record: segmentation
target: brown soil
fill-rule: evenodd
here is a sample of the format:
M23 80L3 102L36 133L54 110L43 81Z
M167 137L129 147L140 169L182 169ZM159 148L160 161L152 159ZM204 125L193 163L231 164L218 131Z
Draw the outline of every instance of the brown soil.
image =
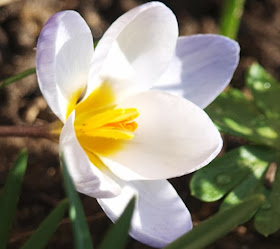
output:
M63 9L75 9L84 17L91 28L95 39L101 37L104 31L117 17L129 9L141 3L141 1L131 0L61 0L57 1L53 0L46 1L40 0L1 0L0 5L0 80L16 73L35 66L35 50L37 38L43 25L52 14ZM18 138L0 138L0 188L4 185L9 170L19 151L23 148L27 148L29 152L29 160L17 211L11 234L8 248L19 248L47 215L65 195L63 188L56 143L43 139ZM280 61L280 0L248 0L242 20L238 40L241 46L241 60L232 82L233 87L243 87L245 71L253 61L258 61L271 73L279 79ZM0 125L27 124L41 124L55 120L55 117L47 106L39 91L35 74L0 91ZM193 1L179 0L177 1L164 1L175 13L179 22L181 35L186 35L198 33L217 33L221 1L215 0L206 1L202 0ZM265 238L254 231L253 224L249 223L236 229L228 235L207 248L235 249L239 248L246 249L252 248L256 249L267 248L274 249L279 248L280 233ZM218 203L203 203L191 197L189 193L188 184L191 175L171 180L182 198L190 209L195 225L217 211ZM111 223L94 199L80 194L90 228L94 244L97 246ZM72 233L69 220L65 218L50 242L47 248L73 248ZM130 239L127 249L144 249L148 247ZM225 138L225 150L237 146L236 139Z

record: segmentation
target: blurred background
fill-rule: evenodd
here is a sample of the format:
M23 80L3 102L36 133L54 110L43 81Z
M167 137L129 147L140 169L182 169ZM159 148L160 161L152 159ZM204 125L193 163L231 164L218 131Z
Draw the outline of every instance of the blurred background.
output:
M123 13L136 6L147 1L125 0L9 0L0 0L0 80L35 66L36 44L41 29L50 16L61 10L70 9L77 10L85 19L92 31L95 40L99 39L114 20ZM29 152L28 166L10 239L8 248L19 248L60 200L65 197L60 170L57 144L45 139L19 138L0 138L0 189L4 184L8 173L18 152L25 147ZM247 0L237 39L241 47L241 60L231 83L233 87L242 88L244 84L245 72L254 61L258 62L277 79L280 79L280 0ZM0 90L0 125L30 124L39 125L56 120L40 93L35 74L27 78ZM219 33L218 27L223 1L219 0L178 0L174 1L168 0L163 2L172 9L178 19L180 31L180 35L189 35L199 33ZM239 227L222 239L207 248L242 249L279 248L280 232L266 238L254 231L250 222ZM203 203L190 196L188 184L191 174L171 181L190 210L195 225L217 211L218 203ZM94 199L80 194L83 203L93 239L94 245L98 245L111 223ZM73 248L71 225L67 217L65 218L50 242L48 248ZM239 145L242 141L226 136L224 150L228 150ZM148 247L130 239L127 248L134 249L144 249Z

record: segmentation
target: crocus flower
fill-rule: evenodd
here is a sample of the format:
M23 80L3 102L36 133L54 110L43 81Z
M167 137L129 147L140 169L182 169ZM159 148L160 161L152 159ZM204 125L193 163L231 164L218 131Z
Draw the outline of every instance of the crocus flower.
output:
M239 45L235 42L219 35L197 35L178 38L178 27L176 18L170 9L160 2L150 2L134 8L117 19L106 32L94 51L92 33L83 18L76 11L62 11L51 17L43 28L38 41L36 63L38 80L41 91L51 109L64 124L59 141L60 151L64 153L68 169L78 191L95 198L112 221L116 221L133 195L137 199L129 235L142 242L155 247L163 247L192 228L190 213L172 186L166 179L184 175L205 166L221 151L222 140L218 131L202 108L206 107L228 84L238 63Z

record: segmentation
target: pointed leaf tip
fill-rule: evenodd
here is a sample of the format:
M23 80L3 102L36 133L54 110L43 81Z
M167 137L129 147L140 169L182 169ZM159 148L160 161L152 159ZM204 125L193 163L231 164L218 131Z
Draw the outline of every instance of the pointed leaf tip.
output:
M19 154L9 174L5 185L3 189L2 194L0 198L0 233L1 237L0 242L0 249L5 249L7 244L8 238L12 223L16 210L17 205L20 193L22 182L25 174L27 163L28 155L26 150L22 150Z
M63 199L58 205L48 216L40 225L39 227L27 241L21 249L29 249L31 248L42 249L46 247L48 242L53 234L56 230L66 211L68 207L69 203L67 199Z
M110 249L115 248L120 249L124 249L127 241L128 233L132 216L135 204L136 199L137 198L133 197L128 204L126 208L121 216L108 232L105 237L99 248L102 249Z
M73 231L74 237L75 248L78 249L93 249L93 246L89 229L84 212L82 204L73 184L71 177L69 174L65 160L64 156L62 153L61 159L65 188L67 195L69 199L69 214L72 224Z

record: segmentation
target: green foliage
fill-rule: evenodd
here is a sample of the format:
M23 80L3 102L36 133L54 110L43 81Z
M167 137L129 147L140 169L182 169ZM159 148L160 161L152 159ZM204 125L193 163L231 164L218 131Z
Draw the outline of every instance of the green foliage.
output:
M267 197L262 207L256 214L254 218L256 230L266 236L275 232L280 229L280 174L278 169L275 179L273 178L271 184L272 188L265 186L266 176L269 172L271 162L280 163L280 108L279 104L280 94L280 84L271 76L258 64L253 64L248 71L246 82L252 94L245 94L241 91L236 89L231 89L225 93L221 94L206 110L214 122L220 130L231 135L239 136L258 146L244 146L234 150L213 161L206 167L196 173L191 182L191 190L193 195L204 201L215 201L225 196L220 208L221 211L231 208L253 195L258 194L262 194Z
M27 160L28 156L26 150L23 150L19 155L11 171L8 176L8 178L3 190L0 201L0 240L0 249L5 249L8 239L9 234L14 216L16 209L17 204L22 183L25 173L27 164Z
M266 194L267 190L263 184L264 174L269 165L269 163L261 158L256 158L256 161L253 163L252 168L252 172L246 177L226 196L221 205L220 208L222 210L235 205L241 202L242 200L255 194Z
M10 77L4 80L0 83L0 90L5 87L22 79L28 76L36 73L36 69L34 68L30 68L32 69L29 69L20 73Z
M206 111L217 126L221 131L231 135L238 136L246 138L254 143L262 145L271 146L269 147L279 148L280 144L280 136L277 134L280 134L280 122L276 120L269 120L259 109L256 105L254 101L248 99L240 90L235 89L231 89L226 92L221 94L213 103L206 108Z
M222 13L220 25L220 32L221 34L229 37L229 38L236 39L237 34L239 29L240 21L243 13L244 5L246 1L244 0L225 0L224 3L224 7Z
M41 249L45 248L48 242L52 235L55 231L59 223L62 219L67 209L69 204L67 199L65 199L60 202L60 203L50 214L41 224L39 227L34 233L28 240L21 249L33 249L31 248Z
M253 64L250 68L247 75L246 80L247 85L250 89L253 95L255 103L259 108L266 116L269 119L277 121L278 126L279 125L280 119L280 106L279 102L280 94L280 84L271 76L258 64Z
M132 198L131 200L124 211L122 215L115 224L111 228L108 232L104 239L99 248L102 249L110 249L114 248L121 249L125 248L126 243L127 241L129 228L135 204L135 198Z
M66 164L63 155L62 157L62 161L63 175L65 186L66 192L69 199L69 215L72 222L75 246L76 249L93 249L92 241L91 238L88 226L83 209L82 205L79 198L78 194L75 189L71 178L68 172Z
M276 174L275 179L272 190L269 194L265 204L263 205L262 209L260 209L256 215L255 220L255 228L261 233L266 236L267 236L279 230L280 228L280 172L279 165L278 165Z
M250 146L243 146L229 152L213 161L206 167L197 172L191 180L191 194L203 201L215 201L224 197L225 197L220 207L220 211L234 206L253 195L260 194L269 195L270 191L263 185L266 171L269 166L270 162L278 156L276 151L262 147ZM270 205L270 200L265 199L264 206Z
M253 64L248 71L246 82L252 93L253 99L248 98L242 91L235 89L231 89L226 92L221 94L211 105L206 108L206 111L221 131L228 134L246 138L254 143L279 149L280 145L280 107L279 103L280 93L280 84L274 79L258 64Z
M192 230L164 248L167 249L199 249L204 248L219 238L223 236L229 232L237 226L250 218L257 210L261 205L264 199L264 195L255 195L232 207L219 212L217 214L202 222L198 225Z
M191 194L201 200L209 202L219 200L241 183L251 175L260 178L264 170L268 167L269 163L276 155L275 151L271 151L264 148L249 146L243 146L229 152L221 157L214 160L206 167L203 168L194 174L190 184L191 190ZM243 195L250 190L249 186L241 193Z

